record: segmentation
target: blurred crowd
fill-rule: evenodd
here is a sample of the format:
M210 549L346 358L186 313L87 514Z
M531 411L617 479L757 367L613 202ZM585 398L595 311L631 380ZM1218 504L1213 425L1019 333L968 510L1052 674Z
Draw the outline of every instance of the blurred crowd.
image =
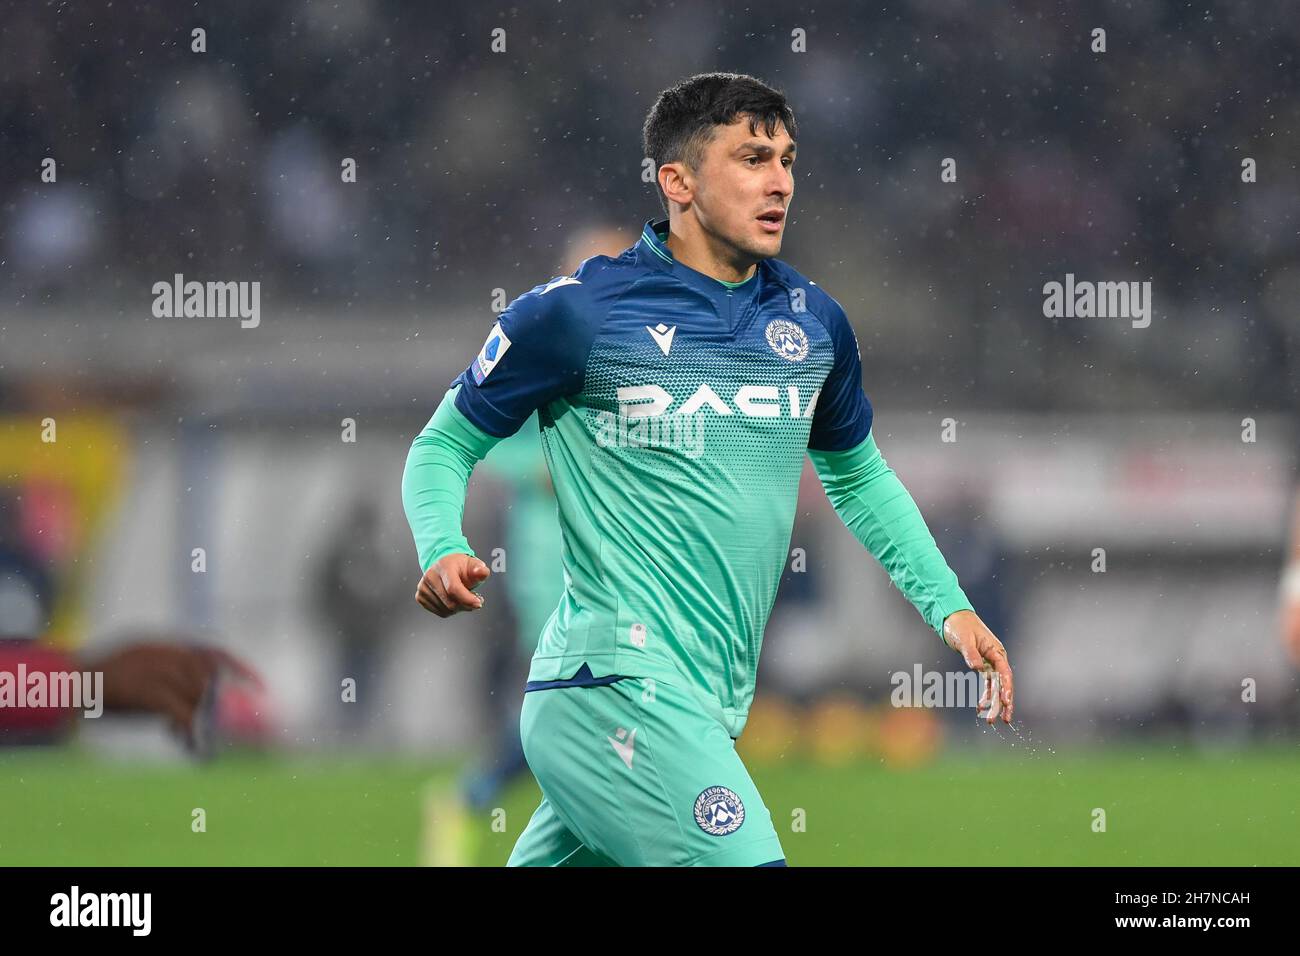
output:
M149 285L179 272L196 279L262 280L277 307L401 303L452 314L481 308L498 285L512 297L548 276L573 228L598 218L633 230L660 212L653 185L642 180L640 127L657 91L690 74L720 68L752 73L788 91L801 124L801 155L785 257L835 294L856 324L869 368L885 375L925 365L948 397L1010 407L1294 407L1295 298L1300 294L1299 23L1289 2L1191 5L1142 0L1104 11L1080 1L986 5L924 0L894 5L708 5L691 9L689 24L661 3L629 8L581 0L500 9L361 0L241 3L14 6L0 31L1 208L5 209L0 294L14 311L91 302L128 314L147 309ZM1045 319L1041 286L1069 274L1102 281L1152 280L1155 321L1141 332L1117 320ZM956 160L956 183L939 181L944 158ZM41 182L44 158L56 159L57 183ZM356 183L342 182L343 159L357 161ZM1256 182L1242 182L1244 159L1255 160ZM1105 29L1106 52L1093 52L1095 27Z

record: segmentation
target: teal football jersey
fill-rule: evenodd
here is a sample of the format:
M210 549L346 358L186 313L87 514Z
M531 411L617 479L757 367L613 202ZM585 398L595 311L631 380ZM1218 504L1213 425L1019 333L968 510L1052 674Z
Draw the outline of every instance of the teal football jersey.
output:
M563 596L544 627L531 665L529 681L569 679L586 663L595 678L614 674L683 684L701 692L734 737L740 735L751 704L763 635L788 554L801 472L807 449L842 450L861 444L871 430L872 408L863 390L857 341L841 307L816 285L779 260L764 260L745 283L724 283L677 263L665 245L667 222L647 223L640 240L619 257L593 256L573 274L536 287L512 302L494 325L480 353L454 383L456 408L479 429L498 438L513 434L536 410L562 531Z

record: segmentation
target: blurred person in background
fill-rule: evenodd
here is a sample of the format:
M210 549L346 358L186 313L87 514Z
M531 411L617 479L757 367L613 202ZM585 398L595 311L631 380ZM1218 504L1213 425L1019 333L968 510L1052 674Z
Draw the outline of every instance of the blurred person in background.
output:
M562 544L556 500L541 444L539 419L535 412L515 435L497 444L482 462L483 471L506 488L504 591L516 630L486 671L486 697L491 703L495 728L490 749L476 760L450 791L435 789L430 798L428 833L424 850L426 865L464 866L474 864L482 835L489 824L487 815L505 789L528 772L519 732L522 687L541 631L557 607L565 587L561 554ZM636 238L613 225L597 223L576 231L566 246L559 274L572 275L587 258L599 255L616 255Z
M340 514L315 573L316 600L311 604L324 618L337 643L337 669L334 686L349 678L355 681L356 698L343 705L343 728L354 744L359 736L364 740L373 730L375 718L381 711L377 673L389 652L389 639L400 613L400 599L407 586L394 584L399 577L397 557L384 544L383 528L376 501L360 497Z

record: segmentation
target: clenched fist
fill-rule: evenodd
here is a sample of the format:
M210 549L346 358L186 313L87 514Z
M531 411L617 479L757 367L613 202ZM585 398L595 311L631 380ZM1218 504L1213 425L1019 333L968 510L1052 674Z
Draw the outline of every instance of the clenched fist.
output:
M473 592L491 573L486 564L476 557L460 553L447 555L437 561L426 571L417 588L416 600L422 607L443 618L462 611L471 611L483 607L483 598Z

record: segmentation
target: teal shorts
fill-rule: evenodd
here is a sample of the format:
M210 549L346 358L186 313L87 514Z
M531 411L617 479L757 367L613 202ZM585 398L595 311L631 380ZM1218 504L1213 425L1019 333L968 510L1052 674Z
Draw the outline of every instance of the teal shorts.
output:
M552 688L525 692L520 720L521 738L526 758L544 797L508 858L508 866L759 866L785 858L771 817L723 724L691 690L646 678L627 677L606 686Z

